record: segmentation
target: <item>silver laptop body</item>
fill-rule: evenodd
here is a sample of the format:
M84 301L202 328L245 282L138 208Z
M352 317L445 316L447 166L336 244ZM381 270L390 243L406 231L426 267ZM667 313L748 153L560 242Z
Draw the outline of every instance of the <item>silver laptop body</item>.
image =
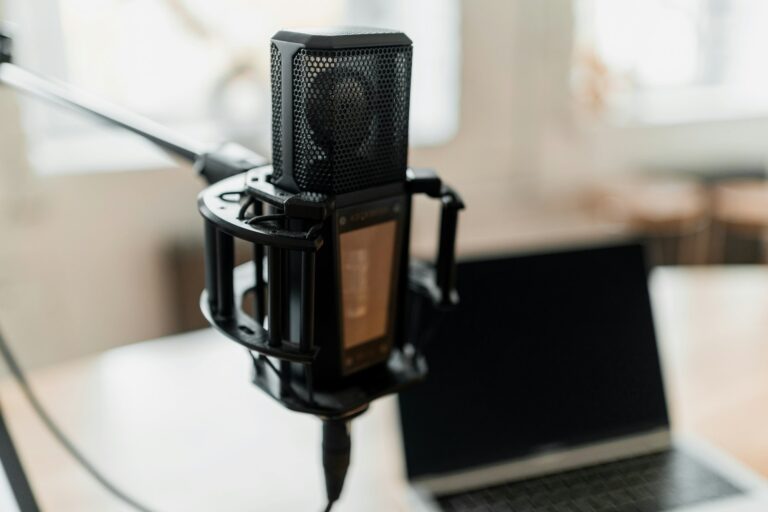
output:
M701 441L674 438L671 433L653 322L643 250L639 244L631 243L592 248L461 262L458 282L463 306L445 317L423 346L431 368L428 382L402 395L399 400L403 443L411 491L410 510L487 511L611 510L622 511L768 511L768 494L763 480Z

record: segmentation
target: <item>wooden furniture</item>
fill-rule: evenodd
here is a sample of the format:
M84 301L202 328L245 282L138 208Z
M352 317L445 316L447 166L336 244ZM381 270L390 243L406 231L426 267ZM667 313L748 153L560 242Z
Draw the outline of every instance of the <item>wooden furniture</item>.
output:
M710 216L708 196L700 184L690 181L651 179L633 179L606 184L593 191L589 200L591 207L598 217L611 218L625 222L631 231L646 239L653 264L700 264L708 262L707 237Z
M32 380L44 403L81 448L117 483L158 510L210 511L283 510L319 510L324 502L320 466L320 428L317 420L285 411L249 384L249 359L238 347L205 330L122 348L32 373ZM652 291L674 424L678 431L703 436L768 477L768 288L768 269L763 267L657 268L652 279ZM7 418L44 511L128 511L91 480L48 435L11 382L0 387ZM404 509L404 480L394 400L388 399L375 403L370 411L354 423L353 460L343 498L335 511L396 511Z
M768 181L762 180L738 180L730 182L724 182L714 186L712 193L713 235L713 252L718 262L727 261L728 256L726 248L732 246L737 250L739 245L744 245L753 242L760 254L756 257L768 263L768 252L766 248L768 229ZM738 254L731 257L739 258Z

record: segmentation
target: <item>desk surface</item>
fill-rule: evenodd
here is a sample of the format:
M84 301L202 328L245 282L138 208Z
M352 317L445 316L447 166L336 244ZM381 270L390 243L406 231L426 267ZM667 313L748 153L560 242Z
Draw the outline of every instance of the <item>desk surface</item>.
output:
M130 346L34 373L31 379L46 405L65 430L100 467L123 487L159 511L320 510L323 498L319 451L320 426L313 418L286 412L249 384L249 360L238 347L208 330ZM725 269L662 269L655 272L651 286L674 426L678 431L694 433L709 440L768 477L768 407L768 267L738 267ZM44 511L128 511L99 488L47 434L13 385L5 382L1 395L11 428ZM353 460L339 511L390 511L403 509L403 476L394 400L386 399L373 404L371 411L353 423Z

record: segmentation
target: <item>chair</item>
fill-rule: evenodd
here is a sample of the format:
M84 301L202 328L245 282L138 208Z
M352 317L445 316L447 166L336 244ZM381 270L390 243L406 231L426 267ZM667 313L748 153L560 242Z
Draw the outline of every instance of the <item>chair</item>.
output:
M678 180L636 179L604 185L597 189L593 202L599 215L604 215L623 220L633 232L644 238L648 246L651 265L685 264L703 264L708 262L708 230L710 222L710 212L708 196L703 186L695 182Z
M766 248L768 229L768 182L764 180L736 180L728 182L722 182L713 186L712 193L713 226L712 243L712 252L718 262L749 262L760 261L768 263L768 252Z

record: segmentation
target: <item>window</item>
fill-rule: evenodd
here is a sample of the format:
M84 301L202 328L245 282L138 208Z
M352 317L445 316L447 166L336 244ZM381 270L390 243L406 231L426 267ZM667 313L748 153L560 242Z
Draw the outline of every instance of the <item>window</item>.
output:
M768 43L768 3L760 0L579 0L577 14L577 85L595 107L602 108L620 122L659 125L768 116L768 69L764 64L764 53Z
M414 3L403 0L331 0L320 2L301 0L222 0L215 2L191 0L6 0L11 20L16 23L17 62L35 71L64 81L204 141L233 140L268 156L270 150L269 37L282 27L360 25L403 29L415 42L411 118L411 144L434 145L446 142L457 131L459 106L459 0L424 0ZM32 164L42 174L147 168L163 165L161 154L137 138L115 129L106 129L75 114L54 109L35 100L23 100L23 112Z

